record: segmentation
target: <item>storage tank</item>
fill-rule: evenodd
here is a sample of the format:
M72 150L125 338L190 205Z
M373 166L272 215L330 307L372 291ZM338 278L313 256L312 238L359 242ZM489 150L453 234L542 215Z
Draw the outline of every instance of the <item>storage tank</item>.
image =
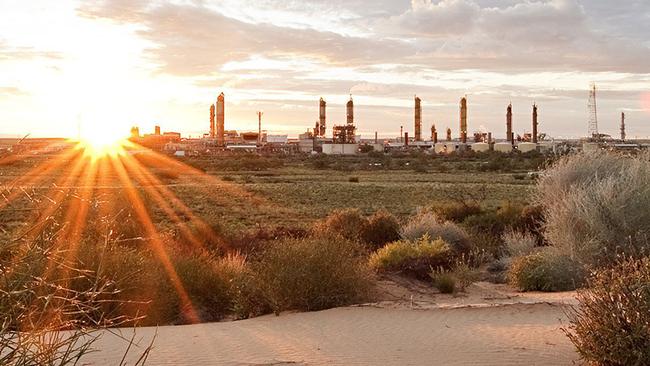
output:
M534 151L538 150L537 149L537 145L536 143L526 142L522 142L517 145L517 149L521 152L524 153Z
M471 145L471 147L472 151L479 152L485 152L489 151L489 144L484 142L478 142L480 143L475 143Z
M454 152L458 150L460 145L456 142L446 142L445 145L446 152L449 153Z
M445 153L446 151L446 144L442 142L440 142L434 144L434 152L438 154Z
M352 155L357 154L358 150L358 144L322 144L322 153L329 155Z
M494 146L494 151L505 153L509 153L512 152L513 147L511 143L509 142L502 142L498 143L495 143Z

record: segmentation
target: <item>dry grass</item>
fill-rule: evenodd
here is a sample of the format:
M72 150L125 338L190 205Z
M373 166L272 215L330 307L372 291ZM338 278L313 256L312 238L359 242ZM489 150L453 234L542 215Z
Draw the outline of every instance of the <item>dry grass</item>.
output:
M571 323L565 331L583 359L587 362L599 365L646 365L650 357L650 259L646 258L642 260L625 260L608 270L602 270L591 279L588 288L578 292L579 305L570 314Z
M364 252L358 243L339 237L312 237L301 239L291 239L279 241L270 246L254 265L254 271L263 294L276 313L285 310L318 310L351 304L370 299L373 281L365 260Z
M456 224L448 221L444 221L434 214L426 212L413 216L402 229L399 235L405 240L416 241L425 236L435 239L441 239L449 244L450 248L457 253L465 253L471 251L471 245L470 238L466 231Z
M437 239L433 240L425 234L424 236L412 241L410 240L402 240L391 243L381 248L375 253L371 255L369 262L371 267L380 272L397 272L423 280L427 279L432 269L443 268L448 268L454 258L454 254L449 245L443 239Z
M547 172L537 187L537 197L539 204L543 206L546 220L545 235L549 243L588 265L602 266L614 263L620 254L639 256L648 254L650 233L650 155L627 157L605 153L596 155L575 155L564 158Z

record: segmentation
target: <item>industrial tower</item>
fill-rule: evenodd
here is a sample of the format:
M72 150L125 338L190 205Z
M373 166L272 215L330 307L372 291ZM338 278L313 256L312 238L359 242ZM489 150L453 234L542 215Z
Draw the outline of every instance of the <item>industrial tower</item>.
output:
M597 114L596 91L596 87L595 83L591 83L589 99L588 106L589 115L588 128L588 135L593 138L597 139L599 138L598 123Z
M262 111L258 111L257 113L258 119L258 138L257 143L260 147L262 143L262 119L263 113Z
M507 108L507 112L506 119L507 126L506 136L507 142L514 143L512 127L512 104L510 103Z
M536 144L538 141L538 109L536 104L533 104L532 125L532 142Z
M621 140L623 140L623 142L626 138L625 123L625 114L623 111L621 114L621 123L620 128Z
M218 146L225 146L225 97L223 91L218 97L216 105L216 124L217 142Z
M467 101L466 97L463 97L460 102L460 139L462 143L466 143L467 141Z
M422 141L421 134L421 127L422 123L421 116L422 111L421 106L421 100L419 97L415 96L415 117L414 115L415 122L415 126L414 133L415 141Z
M353 125L354 123L354 105L352 97L352 95L350 95L350 99L347 103L346 113L347 115L347 124L349 125Z
M347 102L346 107L347 121L346 125L342 126L337 125L333 126L333 140L335 143L346 144L354 144L356 137L355 135L356 131L356 127L354 125L354 104L351 95L350 100Z
M210 131L209 135L211 139L214 139L215 137L215 105L213 104L211 104L210 109L210 127L209 131Z
M322 98L320 98L319 107L319 130L317 134L320 136L325 136L326 132L326 101Z

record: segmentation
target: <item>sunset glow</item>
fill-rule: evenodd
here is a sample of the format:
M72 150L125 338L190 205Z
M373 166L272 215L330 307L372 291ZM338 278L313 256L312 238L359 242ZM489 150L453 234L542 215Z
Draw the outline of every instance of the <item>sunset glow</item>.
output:
M97 131L90 131L83 135L79 143L79 147L83 149L86 154L96 159L105 156L115 156L121 154L126 143L126 139L124 138L124 134L119 131L105 131L99 130Z
M413 93L422 98L424 122L454 129L458 97L468 95L470 102L470 125L483 126L502 138L504 107L512 101L515 121L528 119L528 106L538 102L545 132L553 136L581 136L586 131L588 83L595 81L600 88L599 101L603 132L615 134L620 111L626 111L630 135L650 136L650 125L637 103L650 86L647 9L639 2L612 7L602 1L542 0L524 2L483 0L316 1L297 2L219 1L60 1L36 0L27 2L0 1L0 120L8 122L4 134L19 135L76 137L78 120L94 119L126 131L135 123L148 132L157 123L167 130L197 137L207 132L208 107L222 90L228 97L228 129L256 130L255 110L265 110L264 130L296 136L314 123L318 98L323 97L329 102L332 123L345 121L344 104L351 92L356 98L360 133L364 136L391 136L409 116ZM52 27L33 27L50 23Z

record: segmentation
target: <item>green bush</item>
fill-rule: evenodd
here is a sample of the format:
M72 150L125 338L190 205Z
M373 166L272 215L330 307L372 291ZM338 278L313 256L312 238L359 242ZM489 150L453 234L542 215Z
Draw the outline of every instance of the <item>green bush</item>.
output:
M311 311L346 305L368 300L371 296L373 282L371 272L367 265L364 254L358 243L343 238L319 237L312 237L301 239L288 239L275 242L262 254L259 260L254 266L261 290L271 307L276 313L286 310L302 310Z
M614 154L601 153L594 155L587 154L573 155L565 158L545 172L536 188L537 201L544 209L546 225L544 234L548 243L563 250L587 265L606 267L616 262L620 255L644 257L650 249L650 165L650 154L645 154L635 157L624 157Z
M470 238L466 231L457 225L451 222L442 220L434 214L425 212L413 217L402 229L400 233L401 238L408 241L416 241L426 235L430 238L435 239L441 238L444 242L448 243L451 249L458 253L464 253L468 252L472 249Z
M427 279L432 268L448 268L453 258L453 253L448 244L441 239L431 240L427 234L415 241L403 240L391 243L380 249L370 257L370 266L380 272L399 272L423 280Z
M549 247L548 249L540 252L519 257L513 259L508 275L509 282L515 287L522 291L543 291L550 292L574 290L582 285L584 281L585 273L584 268L569 257L558 252Z
M614 268L600 271L591 278L587 288L578 292L578 300L580 304L570 315L570 326L565 331L581 356L586 362L601 365L646 365L650 359L650 259L645 258L641 260L628 260L618 264Z
M361 233L361 240L373 249L377 249L388 243L398 240L400 236L399 234L400 226L399 222L395 216L385 210L379 210L369 217L366 223L362 228Z

